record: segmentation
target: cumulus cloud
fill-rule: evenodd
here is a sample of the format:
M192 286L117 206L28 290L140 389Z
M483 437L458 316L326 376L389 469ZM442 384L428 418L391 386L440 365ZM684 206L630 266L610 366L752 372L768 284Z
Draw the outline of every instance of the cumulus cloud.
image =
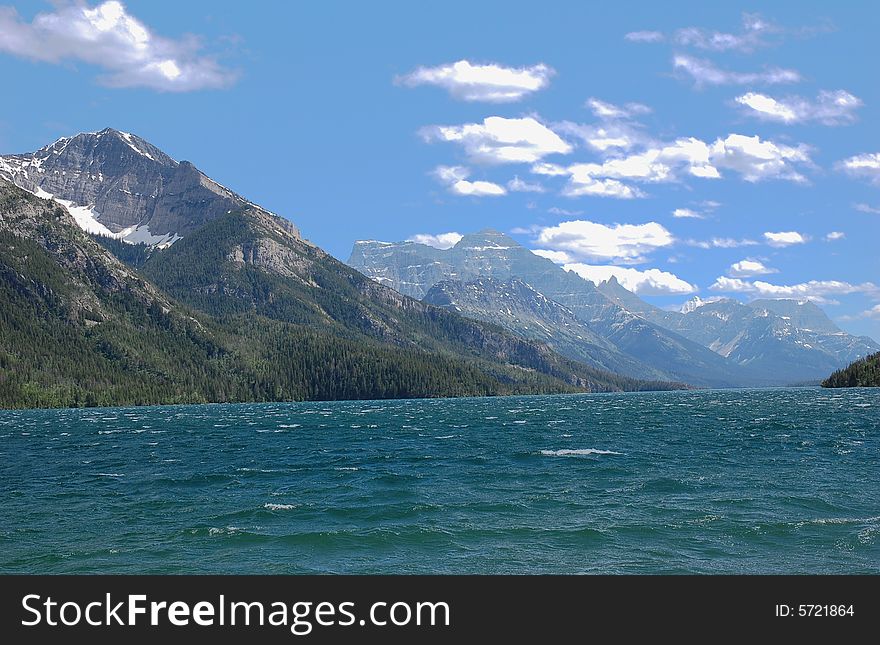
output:
M438 166L434 171L434 175L441 183L445 184L451 193L463 196L501 196L506 194L506 190L501 185L486 181L469 181L470 170L461 166Z
M731 293L744 293L756 296L777 299L793 298L798 299L809 299L820 303L827 302L835 296L862 293L876 294L878 290L877 286L870 282L859 284L852 284L844 281L828 280L821 281L813 280L807 282L791 285L777 285L761 281L750 281L737 278L722 277L717 278L715 282L710 286L712 290Z
M528 182L519 178L519 176L516 176L508 182L507 185L508 190L512 192L528 192L541 193L545 192L545 188L541 184L533 182Z
M556 122L553 126L556 131L583 141L589 147L600 152L627 150L637 145L646 146L652 143L652 139L646 135L641 124L634 120L636 116L652 112L650 107L640 103L631 102L624 105L617 105L595 98L589 98L586 105L598 120L598 123L584 124L568 121Z
M782 232L764 232L764 238L768 245L775 247L784 247L799 244L803 244L807 242L808 238L799 232L793 231L786 231Z
M859 98L843 90L821 91L815 99L809 99L798 96L790 96L778 99L760 93L750 92L737 97L735 101L746 108L746 113L760 119L790 124L814 121L827 125L839 125L851 123L856 120L856 110L864 104Z
M672 216L675 218L703 219L705 217L700 213L688 208L677 208L672 211Z
M573 258L567 253L563 251L557 251L545 249L537 249L531 251L536 255L548 259L557 264L564 264L572 262Z
M835 241L843 239L846 237L844 232L838 231L833 231L828 233L825 237L825 241Z
M640 295L678 295L691 294L697 291L697 287L683 280L674 274L654 268L642 271L637 269L614 266L599 266L580 263L567 263L563 268L597 284L609 280L612 276L627 290Z
M568 175L569 181L563 192L567 196L595 195L628 199L645 196L643 192L631 183L655 183L678 181L682 174L708 179L722 178L721 170L730 170L739 174L745 181L754 182L769 179L781 179L803 183L807 180L798 169L799 165L812 165L806 146L791 146L761 139L757 136L731 134L710 144L693 137L679 139L673 142L626 155L610 157L601 162L579 163L564 166L544 163L533 166L533 173L553 176Z
M751 277L770 274L779 272L777 270L768 267L758 260L745 259L731 265L728 271L729 275L736 278Z
M795 70L776 67L766 68L757 72L738 72L726 70L718 67L712 61L678 53L673 59L673 67L676 71L689 75L697 87L708 85L747 85L762 84L767 85L793 83L801 80L800 74Z
M646 261L646 255L655 250L673 244L674 238L670 232L657 222L642 224L614 224L610 226L585 220L572 220L541 229L534 242L544 250L565 252L567 261L574 262L582 260L603 260L621 264L638 264Z
M757 136L750 136L731 134L725 139L718 139L713 146L710 158L712 164L717 167L731 169L741 174L746 181L753 182L771 178L784 179L801 183L806 181L803 175L793 168L795 164L811 164L807 147L803 145L791 146L761 139Z
M880 183L880 153L866 153L850 157L837 163L837 168L854 177L868 179L875 183Z
M629 122L608 119L596 124L584 124L567 121L562 121L554 124L554 129L558 132L580 140L590 148L601 153L620 151L625 151L638 145L648 145L653 141L641 130L639 125Z
M551 154L565 154L571 151L572 147L552 130L533 117L517 118L508 118L493 116L484 119L482 123L473 123L456 126L432 126L422 129L421 133L426 141L445 141L459 144L473 161L481 163L534 163Z
M0 7L0 51L31 60L56 64L79 61L104 69L107 73L99 77L100 82L111 87L144 87L156 90L181 92L230 86L238 76L235 72L221 66L214 58L201 54L199 40L192 36L174 40L156 35L142 22L129 13L123 3L112 0L93 6L82 2L58 2L54 11L37 14L31 23L24 22L12 7Z
M452 247L462 239L463 235L457 232L448 232L437 234L416 234L407 239L408 240L440 249L447 249Z
M400 84L411 87L423 85L434 85L445 89L456 99L467 101L478 101L498 103L515 102L548 86L551 78L556 72L545 64L539 64L528 67L507 67L496 63L482 64L474 64L466 60L461 60L454 63L445 64L434 67L420 67L411 73L394 79Z

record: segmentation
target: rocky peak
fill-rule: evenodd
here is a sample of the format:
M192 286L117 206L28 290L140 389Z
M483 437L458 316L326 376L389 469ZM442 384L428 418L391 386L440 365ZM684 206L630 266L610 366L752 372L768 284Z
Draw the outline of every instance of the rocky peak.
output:
M110 128L99 131L64 137L34 153L0 156L0 176L41 197L55 199L67 207L83 230L119 238L127 242L161 246L167 246L221 215L243 209L259 207L209 178L190 162L179 162L139 136Z
M460 250L468 249L473 250L506 250L514 248L520 248L521 245L505 234L493 229L488 228L475 233L464 235L453 248Z

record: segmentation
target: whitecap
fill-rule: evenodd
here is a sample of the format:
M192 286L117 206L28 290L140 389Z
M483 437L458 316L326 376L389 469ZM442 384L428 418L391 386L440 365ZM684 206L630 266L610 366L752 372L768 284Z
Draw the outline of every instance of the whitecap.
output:
M623 453L607 450L589 448L587 449L570 449L548 450L542 450L540 454L547 456L575 456L598 455L622 455Z
M263 507L269 510L275 511L284 510L291 510L297 507L297 505L293 504L264 503Z

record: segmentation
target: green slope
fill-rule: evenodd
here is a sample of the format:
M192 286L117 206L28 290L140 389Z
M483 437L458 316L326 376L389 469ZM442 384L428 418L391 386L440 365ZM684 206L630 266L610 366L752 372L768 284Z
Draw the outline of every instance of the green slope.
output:
M828 388L855 387L880 387L880 351L854 362L844 369L836 371L822 382L822 386Z
M591 372L537 344L522 344L490 329L481 329L459 318L424 310L414 318L407 298L400 309L370 303L371 284L347 267L350 278L337 285L333 265L310 273L309 283L266 270L258 264L234 263L226 276L208 270L211 260L228 269L225 255L217 256L221 243L194 235L192 245L174 253L128 254L131 262L161 276L160 261L181 280L170 296L80 230L65 210L0 181L0 407L28 407L318 399L411 397L563 392L651 386ZM234 247L249 244L239 216L224 221L216 232L229 235ZM198 288L210 277L228 280L219 296ZM321 251L304 244L304 257L327 258ZM357 299L357 307L339 305L346 294ZM381 293L377 296L395 301L397 294Z

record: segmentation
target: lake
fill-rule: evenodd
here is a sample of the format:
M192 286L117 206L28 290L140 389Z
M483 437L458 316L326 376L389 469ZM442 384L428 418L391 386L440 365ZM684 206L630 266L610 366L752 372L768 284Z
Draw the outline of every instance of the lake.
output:
M0 412L0 573L880 573L880 389L791 389L599 394L464 399L217 405Z

